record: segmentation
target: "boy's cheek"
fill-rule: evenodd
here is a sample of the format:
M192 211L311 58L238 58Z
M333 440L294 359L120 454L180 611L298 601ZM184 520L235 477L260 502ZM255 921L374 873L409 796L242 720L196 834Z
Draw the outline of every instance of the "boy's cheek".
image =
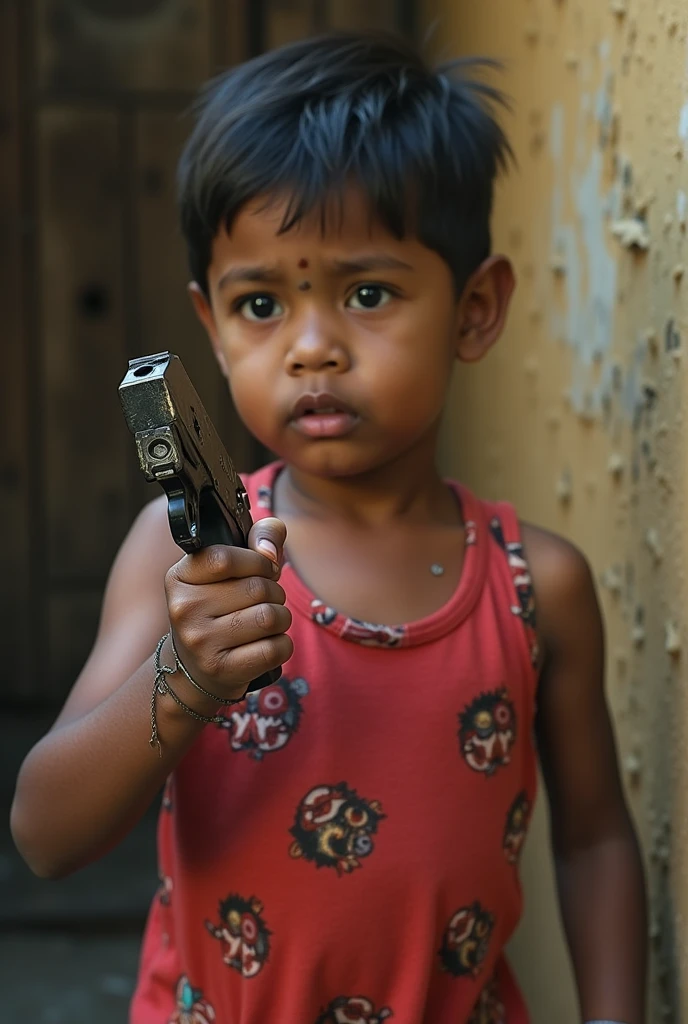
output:
M224 336L220 340L216 355L220 364L223 374L230 383L230 387L241 391L250 390L252 386L266 377L266 368L263 361L256 358L256 350L251 351L250 347L243 345L235 338Z
M274 391L270 386L266 375L244 373L235 366L228 377L230 393L237 413L246 426L262 443L269 444L278 425L278 413L277 404L274 398Z

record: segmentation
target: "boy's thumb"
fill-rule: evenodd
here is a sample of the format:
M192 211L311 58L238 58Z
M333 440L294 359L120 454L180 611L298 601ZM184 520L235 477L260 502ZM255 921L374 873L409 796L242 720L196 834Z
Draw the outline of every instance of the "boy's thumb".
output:
M273 517L267 517L254 524L249 534L248 543L250 547L267 557L279 567L282 563L283 549L286 537L286 525L280 520Z

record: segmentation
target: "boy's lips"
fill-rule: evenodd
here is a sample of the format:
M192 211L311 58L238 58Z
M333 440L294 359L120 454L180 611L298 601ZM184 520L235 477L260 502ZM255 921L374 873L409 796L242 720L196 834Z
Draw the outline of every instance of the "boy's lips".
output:
M299 433L312 438L335 438L344 436L352 431L360 418L349 405L338 397L326 392L303 394L296 403L290 417L290 423Z

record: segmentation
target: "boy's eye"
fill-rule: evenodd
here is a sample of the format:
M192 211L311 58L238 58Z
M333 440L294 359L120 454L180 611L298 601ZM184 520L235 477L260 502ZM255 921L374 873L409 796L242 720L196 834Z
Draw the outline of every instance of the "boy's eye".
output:
M246 319L253 322L264 321L282 315L283 309L279 302L272 296L265 294L255 294L241 301L236 310Z
M366 284L358 287L348 301L347 305L351 308L362 310L378 309L387 304L392 296L390 290L382 286L373 284Z

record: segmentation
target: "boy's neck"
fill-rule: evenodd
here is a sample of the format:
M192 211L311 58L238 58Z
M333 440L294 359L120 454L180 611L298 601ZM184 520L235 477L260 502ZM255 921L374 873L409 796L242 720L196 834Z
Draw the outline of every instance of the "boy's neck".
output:
M460 525L460 513L455 498L446 485L436 467L433 454L418 451L404 454L396 460L365 474L332 478L312 476L289 465L279 478L275 498L275 513L280 516L338 520L374 528L395 524L422 525Z

